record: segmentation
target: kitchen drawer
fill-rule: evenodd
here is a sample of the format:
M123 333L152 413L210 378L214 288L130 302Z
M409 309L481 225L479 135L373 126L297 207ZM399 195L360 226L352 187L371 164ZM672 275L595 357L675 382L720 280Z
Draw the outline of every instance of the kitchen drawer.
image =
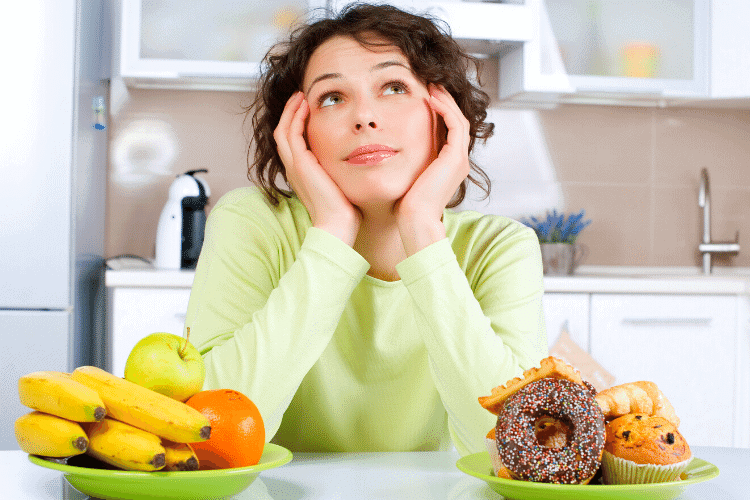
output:
M747 423L739 421L738 416L742 414L738 401L740 354L738 348L737 297L712 295L661 295L591 294L591 337L590 352L594 358L616 377L616 384L641 380L649 380L657 383L674 407L681 420L680 430L692 446L737 446L746 441Z
M117 287L108 289L108 311L107 370L117 376L123 376L125 363L132 348L142 338L154 332L165 332L182 335L191 288L155 288Z

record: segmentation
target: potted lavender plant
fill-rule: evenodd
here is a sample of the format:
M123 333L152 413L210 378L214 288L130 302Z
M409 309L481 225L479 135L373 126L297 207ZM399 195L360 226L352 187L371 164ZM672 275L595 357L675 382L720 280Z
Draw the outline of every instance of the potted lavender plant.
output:
M582 229L590 224L592 220L584 220L585 210L572 214L558 213L555 208L552 212L548 211L544 219L531 216L520 221L533 229L537 235L540 245L545 275L571 275L588 253L587 248L583 245L576 244L576 240Z

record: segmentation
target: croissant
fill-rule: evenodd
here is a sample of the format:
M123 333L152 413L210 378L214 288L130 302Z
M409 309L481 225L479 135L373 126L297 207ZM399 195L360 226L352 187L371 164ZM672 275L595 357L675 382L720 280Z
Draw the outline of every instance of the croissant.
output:
M611 419L631 413L644 413L650 416L662 416L679 428L680 419L676 415L674 408L655 383L647 381L638 381L619 385L601 391L595 397L606 419Z

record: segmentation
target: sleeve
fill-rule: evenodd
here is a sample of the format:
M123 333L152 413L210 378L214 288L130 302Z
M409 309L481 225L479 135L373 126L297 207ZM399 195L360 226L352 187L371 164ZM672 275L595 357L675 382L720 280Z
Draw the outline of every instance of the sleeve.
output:
M448 416L448 425L453 442L461 455L484 451L484 436L496 423L496 417L481 407L476 398L489 394L492 388L505 382L538 363L547 353L547 341L542 306L543 284L541 257L537 238L532 231L516 228L507 236L497 238L473 265L477 266L470 283L466 273L462 270L447 238L428 246L397 265L397 269L413 301L418 327L426 345L432 376Z
M304 377L318 359L330 341L350 295L369 267L367 261L351 248L325 231L312 227L308 229L296 255L284 243L278 231L273 230L275 222L217 206L212 210L207 223L206 234L188 306L185 328L190 327L190 339L202 354L206 368L205 389L232 388L248 396L263 414L267 441L277 432L283 415Z

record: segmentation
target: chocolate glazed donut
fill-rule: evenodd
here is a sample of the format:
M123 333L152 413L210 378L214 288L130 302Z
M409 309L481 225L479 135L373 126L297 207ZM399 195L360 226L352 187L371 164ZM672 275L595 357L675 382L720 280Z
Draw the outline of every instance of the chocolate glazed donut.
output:
M600 467L605 435L605 424L604 417L591 392L581 385L561 379L545 378L529 384L508 399L499 415L496 430L496 440L500 457L503 464L517 480L563 484L587 483ZM546 447L538 442L535 423L541 419L558 421L568 430L565 447Z

